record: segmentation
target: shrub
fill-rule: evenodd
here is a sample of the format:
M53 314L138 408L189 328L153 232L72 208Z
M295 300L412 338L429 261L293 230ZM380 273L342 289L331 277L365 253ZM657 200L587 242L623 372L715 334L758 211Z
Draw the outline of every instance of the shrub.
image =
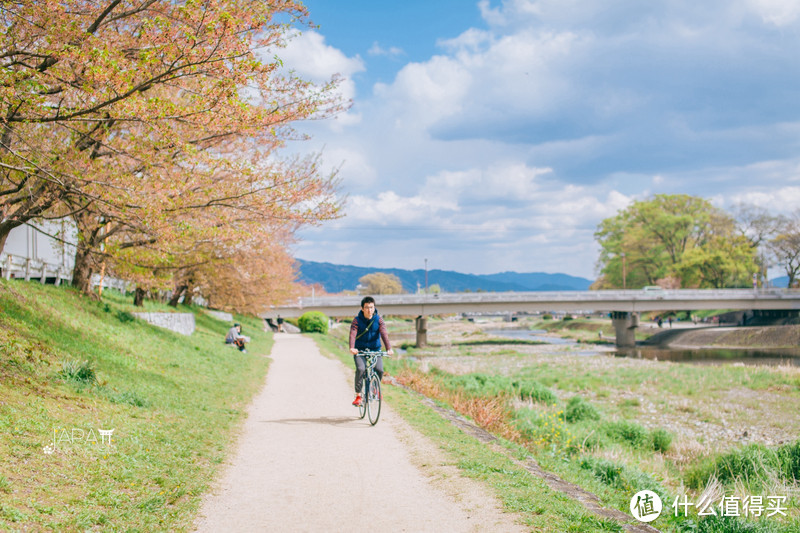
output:
M64 378L81 383L89 384L93 384L97 382L97 376L93 365L88 361L71 360L63 362L60 373Z
M135 316L132 314L128 312L124 311L118 311L116 315L118 320L122 323L126 323L131 322L135 320Z
M573 424L570 428L574 435L574 447L578 450L582 448L589 450L603 449L610 446L610 438L604 433L597 430L597 422L589 420Z
M544 314L542 317L543 320L552 320L553 318L554 317L550 314Z
M565 415L566 422L574 423L584 420L600 420L600 414L594 406L579 396L574 396L568 400Z
M109 394L108 397L112 403L127 404L136 407L145 407L149 405L148 401L135 392L129 391L124 391L124 392Z
M612 462L606 459L599 459L591 457L582 457L580 464L581 468L589 471L605 485L622 489L626 488L622 479L623 467Z
M651 438L653 449L658 452L664 453L668 450L673 438L671 434L667 431L662 428L657 428L651 432Z
M535 402L551 405L555 404L558 401L556 395L549 389L537 381L525 381L514 384L517 391L521 399L529 399Z
M590 472L605 485L628 492L632 494L641 490L651 490L660 496L663 502L670 501L669 494L664 487L649 475L639 470L615 463L606 459L601 459L589 456L583 456L579 463L581 468Z
M298 320L298 326L302 332L317 332L325 334L328 332L328 317L319 311L310 311L303 314Z
M800 439L794 443L782 445L777 450L778 460L781 468L781 472L788 481L796 480L800 480Z
M772 449L759 444L751 444L735 450L709 458L687 471L686 478L687 485L694 488L701 488L706 485L709 479L714 475L721 483L730 484L738 480L742 480L754 490L760 490L777 478L793 484L797 479L800 472L800 441Z
M545 448L554 445L574 451L574 438L559 413L542 411L535 409L521 408L514 413L514 426L526 440L537 446Z
M617 441L626 442L636 448L641 448L651 443L647 429L637 423L625 420L603 423L603 429L609 437Z

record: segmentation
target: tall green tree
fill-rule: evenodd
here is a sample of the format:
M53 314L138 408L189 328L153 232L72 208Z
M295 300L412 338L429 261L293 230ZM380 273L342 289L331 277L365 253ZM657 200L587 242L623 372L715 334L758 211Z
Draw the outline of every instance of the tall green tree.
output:
M737 235L735 222L728 214L710 204L707 200L687 195L668 195L662 194L634 203L614 216L601 222L595 234L601 248L598 266L601 275L595 288L634 288L679 280L682 287L710 287L733 286L745 283L756 269L754 261L755 253L745 238Z
M717 236L703 246L694 247L685 253L680 263L676 265L675 270L682 281L682 286L721 288L747 286L754 273L760 272L754 251L749 242L744 236L738 235L732 236Z
M370 294L403 294L405 291L400 280L396 275L380 272L376 272L360 277L359 282L363 288L363 292Z

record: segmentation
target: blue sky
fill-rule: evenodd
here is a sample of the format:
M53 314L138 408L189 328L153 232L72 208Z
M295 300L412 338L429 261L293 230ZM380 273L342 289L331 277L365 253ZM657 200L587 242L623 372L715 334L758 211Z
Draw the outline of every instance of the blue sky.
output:
M354 105L334 120L310 122L299 128L313 139L289 147L296 151L321 151L326 169L340 168L341 192L347 199L343 218L301 232L293 251L298 258L362 266L409 268L434 268L473 273L558 271L594 279L598 248L592 236L599 222L632 202L659 193L700 195L726 210L741 202L764 206L780 214L800 208L800 4L794 0L503 0L451 0L394 2L310 0L305 3L317 28L304 31L277 54L303 77L321 82L338 73L345 78L339 89Z

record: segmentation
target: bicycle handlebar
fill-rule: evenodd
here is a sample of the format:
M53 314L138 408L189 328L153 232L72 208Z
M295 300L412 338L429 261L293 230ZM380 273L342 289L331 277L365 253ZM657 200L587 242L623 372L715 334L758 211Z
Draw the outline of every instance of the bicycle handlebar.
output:
M358 355L373 355L377 356L390 357L390 354L386 351L379 351L363 350L365 351L360 351L359 350Z

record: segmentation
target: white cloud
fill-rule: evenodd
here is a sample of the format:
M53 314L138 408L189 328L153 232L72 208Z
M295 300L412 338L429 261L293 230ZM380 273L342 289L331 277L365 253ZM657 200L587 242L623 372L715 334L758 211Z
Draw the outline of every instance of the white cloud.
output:
M392 191L382 191L376 197L354 196L348 200L347 209L347 223L361 223L366 222L375 224L379 226L411 224L425 224L430 223L431 219L445 211L457 211L457 205L451 199L418 196L410 197L403 197Z
M489 44L493 41L493 36L491 32L474 28L470 28L455 38L447 39L441 39L436 43L441 47L447 49L452 52L467 51L474 53L484 49L485 45Z
M348 57L338 49L326 44L324 36L314 31L295 33L290 39L286 47L277 51L277 55L281 58L285 66L314 81L323 82L329 80L335 73L348 78L354 74L365 70L365 66L362 60L357 56L353 58ZM355 96L353 92L347 96Z
M795 0L749 0L748 3L764 21L779 27L786 26L796 22L800 16L800 4Z
M335 76L341 78L337 90L344 101L349 101L356 97L356 86L351 76L365 70L364 61L359 57L348 57L338 49L325 43L325 37L314 31L307 31L302 33L296 32L291 36L286 47L273 52L282 60L285 68L295 72L302 78L320 85L327 83ZM335 131L341 131L343 127L360 122L361 118L357 113L347 112L337 116L334 121L329 122L330 127Z
M374 185L377 177L377 171L364 152L351 145L343 144L322 151L323 169L326 174L338 169L340 178L344 181L344 186L349 190L357 190Z
M738 204L749 204L767 208L773 213L788 214L800 209L800 187L793 186L772 190L755 191L733 195L726 200L725 205L732 206Z
M405 53L402 48L392 46L388 48L382 47L378 42L374 42L372 46L367 53L372 56L378 56L399 57L405 55Z
M469 72L456 62L442 56L435 56L426 63L410 63L399 72L392 85L379 84L375 85L375 94L379 100L383 100L392 108L397 119L395 124L414 129L418 129L434 122L441 118L453 115L463 111L461 103L462 98L467 92L472 82Z

